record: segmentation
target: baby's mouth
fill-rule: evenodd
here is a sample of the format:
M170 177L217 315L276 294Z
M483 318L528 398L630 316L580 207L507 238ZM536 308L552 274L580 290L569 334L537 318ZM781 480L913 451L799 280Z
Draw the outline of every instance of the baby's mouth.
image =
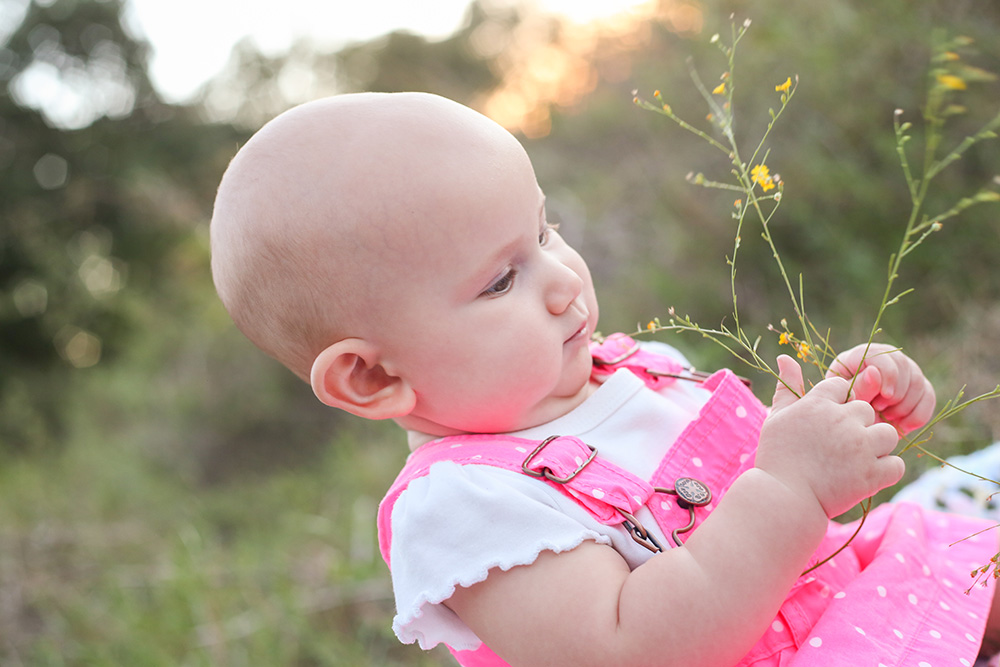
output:
M568 343L573 342L580 339L587 337L588 322L585 320L581 326L564 342Z

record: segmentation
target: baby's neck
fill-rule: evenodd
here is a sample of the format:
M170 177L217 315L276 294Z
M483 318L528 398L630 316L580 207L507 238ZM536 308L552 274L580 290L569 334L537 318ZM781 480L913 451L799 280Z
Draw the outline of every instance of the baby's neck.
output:
M399 418L396 423L406 432L408 448L412 451L426 443L450 435L462 435L466 433L459 431L444 433L432 434L420 429L419 425ZM585 392L581 393L578 400L575 404L569 405L563 414L553 416L550 421L561 417L577 408L590 397L602 382L591 379ZM509 431L515 432L537 426L541 424L527 424Z

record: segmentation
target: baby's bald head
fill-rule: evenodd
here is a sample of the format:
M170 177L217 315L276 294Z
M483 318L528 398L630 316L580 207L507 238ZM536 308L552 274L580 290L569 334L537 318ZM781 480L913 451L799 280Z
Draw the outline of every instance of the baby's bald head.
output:
M391 326L391 313L379 307L414 257L413 248L420 243L420 230L430 224L448 192L449 180L475 160L482 162L498 150L521 150L513 136L479 113L444 98L420 93L379 94L367 93L332 97L296 107L268 123L236 154L219 187L211 226L212 268L217 291L237 326L255 344L306 380L315 355L335 340L350 336L370 336L380 327Z

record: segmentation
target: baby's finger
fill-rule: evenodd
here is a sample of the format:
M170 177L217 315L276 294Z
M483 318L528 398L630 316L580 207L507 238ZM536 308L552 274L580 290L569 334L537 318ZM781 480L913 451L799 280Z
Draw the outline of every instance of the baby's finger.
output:
M880 393L883 384L881 371L876 366L866 367L854 380L853 393L852 398L871 403Z
M909 415L924 397L925 392L929 390L929 383L924 377L918 377L913 385L909 387L905 393L899 396L899 400L894 403L880 398L872 402L874 406L883 416L886 420L896 422Z
M882 382L879 396L873 403L875 409L881 411L901 401L908 391L914 374L914 365L908 358L893 351L876 353L866 360L865 365L878 367L882 375Z
M777 359L777 364L779 371L779 377L772 402L772 410L777 411L795 402L805 393L803 376L801 366L788 355L780 355Z
M929 381L925 379L923 390L919 392L919 399L913 407L904 413L904 408L893 408L884 415L887 420L896 424L901 433L906 434L921 427L930 420L936 407L936 396Z
M886 455L877 460L873 469L872 481L876 486L876 491L889 487L899 482L905 472L905 463L900 457L893 455Z
M868 435L870 440L872 452L879 458L885 457L893 452L898 445L899 437L895 427L890 424L884 422L880 422L868 427Z
M849 391L850 385L851 384L849 380L839 376L831 376L819 382L810 390L809 394L832 401L836 403L846 403L853 395L853 391Z

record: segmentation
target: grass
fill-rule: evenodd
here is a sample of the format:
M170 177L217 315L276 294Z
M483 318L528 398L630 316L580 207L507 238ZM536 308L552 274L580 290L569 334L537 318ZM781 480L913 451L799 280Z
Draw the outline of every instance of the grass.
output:
M3 665L127 665L201 666L275 665L428 666L450 664L441 651L426 654L414 647L400 645L390 631L393 604L387 571L377 551L374 524L375 507L404 453L401 435L380 425L354 425L337 435L315 464L266 474L249 474L215 487L198 486L156 460L125 429L116 434L104 432L90 414L74 419L74 434L60 453L8 458L0 468L0 658Z

